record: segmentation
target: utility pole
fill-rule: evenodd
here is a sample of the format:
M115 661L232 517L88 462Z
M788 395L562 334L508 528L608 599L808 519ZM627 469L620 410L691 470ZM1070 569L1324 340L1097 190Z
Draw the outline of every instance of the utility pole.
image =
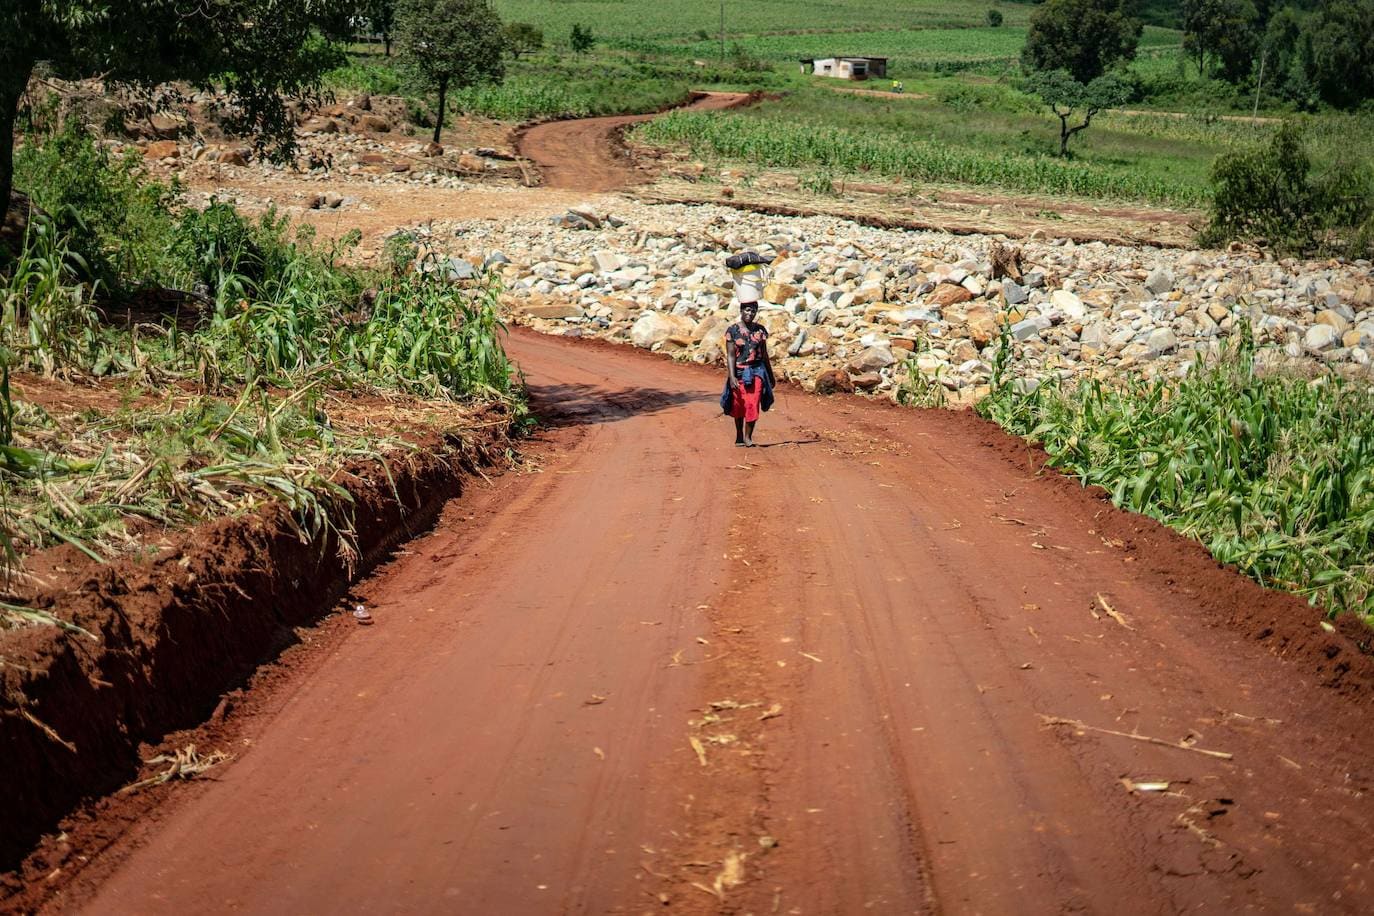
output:
M1261 66L1259 72L1257 83L1254 106L1252 117L1257 117L1260 97L1267 55L1267 47L1262 49Z
M725 56L725 9L724 0L720 0L720 27L719 31L720 37L720 59L724 62Z

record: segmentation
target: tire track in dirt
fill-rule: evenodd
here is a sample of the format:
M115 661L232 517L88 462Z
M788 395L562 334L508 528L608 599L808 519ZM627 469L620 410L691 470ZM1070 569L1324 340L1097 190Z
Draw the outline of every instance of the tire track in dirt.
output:
M734 449L713 405L719 374L626 350L516 333L511 342L541 405L557 419L544 468L470 531L446 525L415 544L363 589L380 622L341 644L276 715L257 724L241 757L115 853L124 861L86 903L87 912L405 912L636 913L653 909L692 913L1288 911L1358 912L1368 900L1374 777L1365 695L1337 696L1307 658L1287 663L1231 623L1264 606L1305 613L1207 561L1198 548L1036 469L1022 447L970 417L783 392L760 430L765 449ZM1180 743L1162 747L1093 728Z

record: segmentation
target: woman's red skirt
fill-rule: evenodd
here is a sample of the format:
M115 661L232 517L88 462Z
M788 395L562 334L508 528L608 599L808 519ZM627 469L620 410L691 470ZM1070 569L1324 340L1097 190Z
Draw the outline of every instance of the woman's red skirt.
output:
M738 387L732 389L731 408L730 415L735 418L740 418L748 422L754 422L758 420L760 413L760 403L763 391L763 380L755 376L748 385L740 381Z

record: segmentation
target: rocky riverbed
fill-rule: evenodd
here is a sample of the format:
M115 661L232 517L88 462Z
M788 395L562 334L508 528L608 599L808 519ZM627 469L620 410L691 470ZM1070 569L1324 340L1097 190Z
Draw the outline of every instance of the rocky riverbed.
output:
M1262 359L1374 379L1368 364L1374 349L1374 275L1369 262L1278 260L1260 250L1187 251L1042 239L1025 240L866 228L833 217L775 217L704 205L647 205L628 201L609 212L577 207L558 219L455 222L437 220L426 228L431 246L452 252L459 272L485 264L505 281L505 302L513 319L554 335L600 337L703 363L722 363L723 330L737 314L725 254L748 248L773 259L760 319L770 330L776 368L787 377L821 390L855 388L893 396L901 389L930 393L937 385L954 401L971 401L986 391L994 356L1004 333L1015 347L1014 370L1027 387L1047 378L1133 371L1178 374L1220 349L1228 338L1248 327L1260 343Z

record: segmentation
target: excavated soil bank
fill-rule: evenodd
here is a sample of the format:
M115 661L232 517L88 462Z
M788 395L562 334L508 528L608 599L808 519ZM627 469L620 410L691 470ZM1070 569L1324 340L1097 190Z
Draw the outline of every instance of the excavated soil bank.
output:
M505 426L498 423L481 428L477 437L413 438L418 451L387 469L374 465L352 466L340 476L354 501L357 559L351 566L341 556L336 535L308 543L298 536L288 510L278 504L248 516L218 519L170 536L156 552L100 565L67 546L31 558L29 570L43 569L53 583L23 596L29 606L48 609L99 638L49 627L24 628L0 633L0 746L5 747L5 791L0 794L0 869L15 868L39 837L82 801L114 791L131 780L140 768L140 745L206 720L224 692L242 684L256 667L294 642L293 628L317 619L336 602L348 585L377 564L398 543L428 528L445 501L462 494L465 478L505 454Z

